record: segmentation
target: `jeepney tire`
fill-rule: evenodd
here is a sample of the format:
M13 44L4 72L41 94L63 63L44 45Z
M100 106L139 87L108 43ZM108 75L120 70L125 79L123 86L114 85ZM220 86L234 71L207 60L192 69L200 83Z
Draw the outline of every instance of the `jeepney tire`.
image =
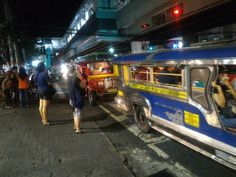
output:
M143 107L139 106L134 106L134 119L139 129L143 132L147 133L149 132L151 127L150 126L149 122L145 114Z
M89 103L91 106L95 106L96 104L96 93L92 92L88 92L88 99Z

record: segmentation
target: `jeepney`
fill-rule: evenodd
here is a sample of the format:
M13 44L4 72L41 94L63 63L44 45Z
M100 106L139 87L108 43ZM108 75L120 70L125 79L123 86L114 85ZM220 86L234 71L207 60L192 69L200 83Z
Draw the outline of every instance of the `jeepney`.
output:
M213 87L213 83L218 83L219 76L226 75L229 81L233 86L236 79L236 45L232 45L224 46L200 47L166 50L159 50L155 52L144 53L127 55L118 57L113 60L115 75L118 75L118 93L115 99L116 106L123 110L133 112L134 119L137 125L142 131L147 132L152 128L171 138L220 163L236 170L236 113L232 117L228 117L217 104L216 100L213 99L213 95L216 94Z
M86 83L85 94L88 98L89 104L94 106L99 98L106 96L113 97L117 94L117 78L114 74L113 72L113 68L110 61L102 60L91 60L87 61L85 60L77 63L77 67L78 67L82 76Z

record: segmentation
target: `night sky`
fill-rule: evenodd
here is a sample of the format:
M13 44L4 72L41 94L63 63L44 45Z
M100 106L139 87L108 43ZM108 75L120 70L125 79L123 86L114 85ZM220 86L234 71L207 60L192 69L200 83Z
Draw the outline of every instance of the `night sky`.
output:
M59 37L64 34L77 10L80 6L83 0L10 0L10 5L13 11L18 18L20 23L18 25L27 29L28 35L37 37L40 36Z

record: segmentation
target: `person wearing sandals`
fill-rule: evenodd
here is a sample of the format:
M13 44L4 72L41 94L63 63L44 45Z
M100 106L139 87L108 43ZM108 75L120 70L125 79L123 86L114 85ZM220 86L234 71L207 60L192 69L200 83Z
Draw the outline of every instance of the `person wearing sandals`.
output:
M81 111L84 106L83 93L84 87L85 89L85 84L81 79L81 75L79 71L73 66L72 65L69 69L68 80L68 88L70 103L71 107L72 105L73 111L74 127L75 133L82 133L86 132L81 128Z
M47 71L43 62L40 62L37 67L36 69L35 82L37 86L37 89L39 97L39 111L42 121L43 125L49 125L48 117L47 116L48 108L51 98L52 100L52 96L49 92L49 88L51 84L51 81Z

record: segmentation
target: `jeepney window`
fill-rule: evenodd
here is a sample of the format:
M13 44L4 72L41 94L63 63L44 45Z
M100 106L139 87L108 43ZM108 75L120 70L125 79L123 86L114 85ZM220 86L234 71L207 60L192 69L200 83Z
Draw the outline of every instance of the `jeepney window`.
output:
M180 67L177 67L172 66L168 67L155 67L153 68L154 82L156 84L167 85L171 86L178 87L182 85L182 71Z
M236 91L235 87L236 71L236 66L232 65L227 65L229 66L219 66L219 73L217 79L211 83L212 87L212 95L213 99L218 107L219 112L221 116L223 122L226 127L229 126L229 127L236 126ZM233 119L229 122L225 119Z
M93 75L102 74L108 74L113 72L113 70L111 64L108 62L94 62L96 63L91 63L87 65L89 69L91 74Z
M206 89L207 83L209 79L210 74L210 70L207 68L193 68L195 69L191 69L190 75L191 83L191 95L192 99L199 103L200 104L204 107L208 109L209 109L209 106L207 98Z
M140 81L148 81L149 83L150 79L150 72L148 67L146 66L131 66L130 68L131 76L131 80Z

